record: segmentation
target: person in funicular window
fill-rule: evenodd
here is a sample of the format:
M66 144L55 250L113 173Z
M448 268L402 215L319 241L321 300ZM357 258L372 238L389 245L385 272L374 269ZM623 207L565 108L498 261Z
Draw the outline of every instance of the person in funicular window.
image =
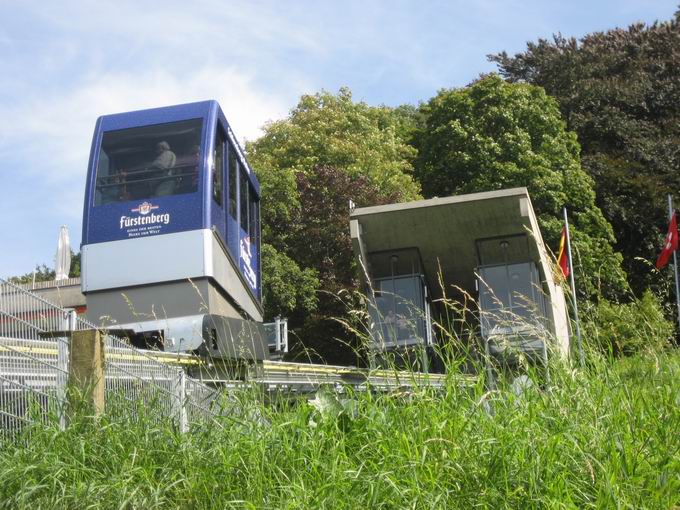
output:
M172 151L167 141L161 141L156 146L156 152L157 156L148 168L153 171L154 177L158 177L158 181L155 186L155 196L161 196L174 194L177 180L173 178L173 171L176 161L176 155ZM154 186L152 183L152 190Z

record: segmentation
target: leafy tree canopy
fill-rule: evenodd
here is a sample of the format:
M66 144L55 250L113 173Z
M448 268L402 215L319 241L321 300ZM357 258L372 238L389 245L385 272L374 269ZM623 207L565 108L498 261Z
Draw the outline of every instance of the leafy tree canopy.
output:
M44 264L40 265L36 265L35 270L20 276L14 276L9 278L10 282L18 284L26 284L34 282L54 281L56 275L55 270ZM69 272L69 278L79 277L81 273L81 252L74 253L71 249L71 260Z
M341 336L347 336L331 318L341 317L348 311L336 295L343 290L356 287L357 275L348 226L349 200L353 200L358 206L380 204L394 201L394 195L385 195L364 176L353 178L343 171L331 166L317 166L309 173L297 172L295 176L299 205L294 211L289 224L284 254L265 244L263 251L263 279L265 286L267 313L271 314L270 303L274 303L275 312L288 316L293 326L306 326L301 333L304 346L322 354L325 359L339 361L353 358L339 352L349 346L346 341L341 346L332 341ZM268 262L264 257L273 255L273 260Z
M556 98L569 129L576 131L581 146L583 167L595 180L598 204L616 232L619 248L625 255L625 262L633 289L639 292L650 284L657 285L658 276L640 259L653 260L659 248L666 221L665 193L678 193L680 186L680 67L680 13L676 13L675 20L649 25L638 23L627 28L589 34L579 40L556 35L551 40L543 39L528 43L526 51L510 56L504 52L489 57L498 64L502 76L512 82L525 82L541 86L550 95Z
M314 95L304 95L287 119L270 123L266 126L264 136L248 146L249 158L258 171L275 170L309 173L315 166L332 166L342 170L352 177L364 176L380 189L388 193L395 193L403 199L413 199L419 197L418 185L411 179L412 163L415 152L401 137L408 132L410 119L409 111L405 107L396 110L386 107L372 107L363 102L353 102L350 90L343 87L336 96L325 91Z
M595 204L595 194L592 188L592 181L580 166L578 145L575 134L567 131L556 102L539 87L522 84L508 84L497 75L490 75L463 89L443 90L420 108L425 122L415 135L415 143L419 153L416 163L416 172L426 197L451 195L523 186L528 188L545 239L552 247L557 245L562 226L561 207L567 205L572 218L574 246L577 257L577 275L582 281L579 289L586 296L596 295L601 289L608 296L622 295L626 285L625 274L621 267L621 256L611 247L615 241L611 227Z
M305 316L315 311L317 307L319 283L317 272L310 268L302 270L292 259L283 253L279 252L269 244L262 243L262 261L264 306L266 314L266 320L271 320L277 316L288 317L293 323L301 321L293 314L301 314Z
M420 187L412 178L415 149L407 142L414 130L419 113L415 107L372 107L363 102L355 102L349 90L343 87L336 95L326 92L303 96L287 118L265 125L263 137L247 145L248 158L259 178L262 188L263 242L263 279L268 310L271 303L276 312L290 317L292 326L300 328L304 319L309 322L301 331L302 337L308 330L310 338L302 338L303 343L318 350L319 346L333 345L330 338L319 338L319 334L335 335L337 328L329 327L326 318L345 314L334 295L340 290L354 286L356 277L348 227L349 199L361 206L420 198ZM265 255L275 256L271 264L264 262ZM325 349L326 359L332 359L332 349Z
M290 225L300 204L295 175L300 172L309 175L317 166L330 166L342 171L352 178L363 176L386 195L395 195L400 201L419 198L419 187L412 177L412 162L416 151L405 141L412 129L413 119L417 112L412 108L372 107L363 102L354 102L350 90L342 87L337 95L326 92L302 96L298 104L286 119L269 123L264 129L264 136L246 146L250 163L254 167L262 185L264 238L269 240L278 249L283 249Z

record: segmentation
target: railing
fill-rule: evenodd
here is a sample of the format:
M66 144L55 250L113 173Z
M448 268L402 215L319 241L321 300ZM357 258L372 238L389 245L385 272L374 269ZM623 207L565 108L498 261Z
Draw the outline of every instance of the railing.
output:
M261 365L251 367L247 379L252 382L257 382L268 387L286 388L303 393L316 391L320 386L329 385L340 387L344 385L350 385L359 390L369 388L376 391L388 391L425 386L440 388L445 384L447 376L442 374L425 373L387 369L365 369L352 367L301 363L264 361ZM463 384L472 384L474 380L473 376L461 375L456 378Z
M266 337L270 353L276 355L282 355L288 352L288 336L287 319L283 319L276 317L275 321L271 323L267 323L263 324Z
M77 316L75 311L61 308L19 286L0 279L0 434L15 433L31 423L44 423L56 419L63 428L66 423L64 414L66 399L70 337L71 331L96 329L95 325ZM104 340L105 352L104 374L106 394L106 410L113 415L144 412L156 420L175 420L180 430L187 431L192 423L211 421L219 414L214 404L218 398L218 391L188 377L182 369L155 359L152 353L136 349L116 337L106 335Z

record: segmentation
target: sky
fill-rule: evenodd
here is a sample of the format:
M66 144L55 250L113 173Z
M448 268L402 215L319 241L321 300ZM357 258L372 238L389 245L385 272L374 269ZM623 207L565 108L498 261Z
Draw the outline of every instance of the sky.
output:
M240 141L257 139L267 121L283 119L303 94L349 87L355 100L392 106L429 100L439 89L465 86L482 73L496 69L485 56L504 50L512 54L523 50L528 42L557 33L578 37L594 31L671 18L678 7L676 1L660 0L542 0L410 1L400 0L286 1L170 0L150 2L142 0L33 2L18 0L0 0L0 277L22 274L43 263L53 268L60 225L68 225L73 248L79 251L85 178L94 124L99 115L217 98Z

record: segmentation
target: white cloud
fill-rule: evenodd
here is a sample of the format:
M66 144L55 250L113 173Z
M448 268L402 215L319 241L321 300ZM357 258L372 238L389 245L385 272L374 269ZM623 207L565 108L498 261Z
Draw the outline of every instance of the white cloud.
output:
M286 100L258 91L251 78L234 68L217 69L204 67L180 76L174 75L164 69L151 69L142 74L112 73L89 80L59 97L36 98L17 105L0 104L0 118L5 119L0 130L0 161L6 161L9 156L18 163L13 166L0 165L0 174L5 192L15 196L26 195L31 188L32 207L42 211L43 216L77 225L82 211L83 193L91 141L96 119L100 115L217 98L240 141L257 138L266 121L284 116L290 106ZM17 178L16 172L31 176L30 180ZM16 207L13 200L7 202L6 206Z
M260 135L260 129L266 121L284 116L290 106L284 99L257 90L251 78L234 68L216 69L202 66L183 75L172 74L166 69L157 68L141 73L112 73L94 77L56 97L35 98L17 105L0 104L0 115L4 120L0 132L5 150L23 151L22 160L39 164L40 168L28 166L27 170L42 173L49 170L52 179L60 180L64 176L82 173L87 161L95 120L100 115L217 98L240 140L253 139Z

